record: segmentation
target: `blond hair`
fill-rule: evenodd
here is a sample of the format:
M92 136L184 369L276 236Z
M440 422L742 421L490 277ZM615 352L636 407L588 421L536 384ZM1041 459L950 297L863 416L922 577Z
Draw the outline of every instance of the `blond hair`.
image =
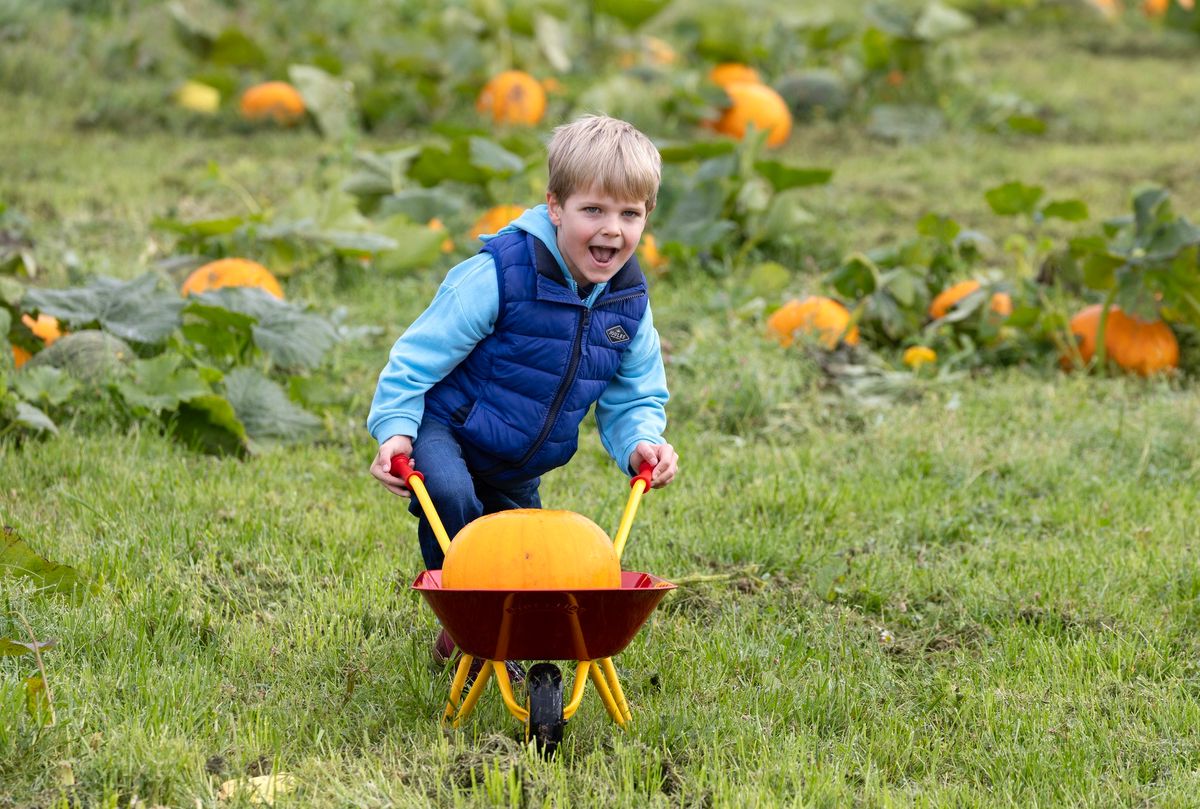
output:
M623 200L645 200L647 213L655 207L661 176L661 157L656 147L643 133L625 121L601 115L585 115L572 122L555 128L548 146L549 180L547 190L561 202L576 192L594 189L613 198Z

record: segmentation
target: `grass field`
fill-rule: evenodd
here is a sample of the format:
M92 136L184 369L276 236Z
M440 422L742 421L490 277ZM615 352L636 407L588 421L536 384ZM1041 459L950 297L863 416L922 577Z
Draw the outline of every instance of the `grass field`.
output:
M0 519L48 559L72 566L97 587L79 602L41 595L20 580L4 577L0 637L56 639L43 655L57 723L42 727L26 713L24 679L36 671L30 656L0 657L0 807L246 805L216 798L222 781L275 771L296 778L280 806L1200 806L1200 499L1200 399L1192 382L1063 376L1048 363L961 378L917 380L883 406L837 393L811 358L779 348L727 305L722 279L668 276L653 289L656 321L669 350L671 437L683 460L677 483L644 499L624 563L681 583L616 661L636 721L619 731L591 693L550 762L519 743L520 729L491 690L463 731L438 726L449 676L428 661L437 621L408 585L420 569L413 519L366 472L374 449L362 423L389 344L434 293L442 267L401 278L297 277L289 296L346 306L348 322L382 329L335 351L334 370L351 394L326 420L326 440L236 461L189 453L148 426L122 431L83 421L46 440L0 443ZM816 258L901 237L929 209L1002 236L982 191L1013 178L1087 200L1096 219L1126 212L1130 187L1146 179L1168 185L1181 212L1200 210L1195 167L1200 44L1134 25L1108 47L1095 31L991 26L961 43L977 76L1056 110L1041 140L956 130L923 145L889 146L831 122L796 128L786 156L837 170L833 183L812 193ZM201 134L72 128L87 78L76 76L56 95L47 52L65 37L59 24L5 46L0 92L0 201L27 214L56 284L94 272L132 278L162 253L152 218L177 210L200 216L238 209L236 189L210 180L209 161L263 204L323 177L346 156L311 133ZM581 512L613 532L628 490L588 426L575 461L544 479L544 504Z

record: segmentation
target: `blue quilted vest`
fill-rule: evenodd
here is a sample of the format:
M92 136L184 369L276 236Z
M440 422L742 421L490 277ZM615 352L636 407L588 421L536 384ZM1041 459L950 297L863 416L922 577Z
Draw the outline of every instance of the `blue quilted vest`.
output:
M619 270L590 308L565 283L562 269L549 249L531 234L519 230L491 239L482 250L491 254L497 269L500 295L499 312L493 332L478 343L465 360L425 394L426 414L449 426L458 438L470 471L491 484L508 484L532 479L567 462L576 451L580 422L617 372L621 359L637 332L648 302L645 278L634 257Z

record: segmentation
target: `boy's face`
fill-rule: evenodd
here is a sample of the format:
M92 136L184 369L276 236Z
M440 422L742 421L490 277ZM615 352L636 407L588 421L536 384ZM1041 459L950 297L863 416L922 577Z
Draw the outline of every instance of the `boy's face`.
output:
M550 219L557 229L557 245L576 283L589 285L610 280L632 256L640 240L647 218L646 201L619 200L595 190L586 190L573 193L562 201L551 193L546 194Z

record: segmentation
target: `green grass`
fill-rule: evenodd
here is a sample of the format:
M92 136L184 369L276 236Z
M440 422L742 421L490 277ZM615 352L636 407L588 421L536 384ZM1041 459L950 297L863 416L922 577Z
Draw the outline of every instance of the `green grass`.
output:
M57 646L44 653L58 724L40 729L25 712L22 681L36 670L29 657L0 657L0 807L43 807L69 796L80 805L214 805L221 781L270 769L295 774L299 787L281 806L750 806L1200 806L1200 574L1197 570L1200 396L1182 383L1070 378L1038 365L955 381L924 380L883 408L834 394L813 362L768 343L720 302L721 283L702 277L668 279L654 290L657 321L670 350L672 437L684 460L677 484L646 497L633 530L625 566L682 581L617 661L636 722L618 731L590 692L556 760L543 761L516 741L520 729L491 692L461 732L438 727L449 675L428 662L434 615L407 586L420 569L413 519L365 471L374 449L361 424L390 341L435 290L436 275L339 283L317 275L294 279L291 294L347 306L351 323L383 325L386 333L338 348L335 369L353 394L323 443L231 462L187 453L148 427L121 433L82 423L49 440L0 444L0 518L49 559L75 567L99 587L76 604L4 578L0 637L25 638L17 614ZM956 131L924 146L889 147L828 123L796 130L788 158L836 167L835 183L813 193L815 254L861 248L910 233L916 216L931 209L1002 236L981 192L1006 178L1086 198L1096 218L1125 212L1130 184L1146 178L1169 183L1183 212L1200 208L1193 176L1197 81L1174 51L1098 53L1093 41L1065 31L989 28L963 43L975 72L1059 111L1045 140ZM203 214L239 209L232 189L206 181L209 159L261 201L273 201L342 158L310 134L73 131L66 100L8 91L0 124L0 198L30 216L53 281L92 271L132 276L166 251L149 222L172 209ZM628 490L588 429L576 460L545 478L544 504L578 511L614 530ZM796 288L817 286L816 274L797 276Z

